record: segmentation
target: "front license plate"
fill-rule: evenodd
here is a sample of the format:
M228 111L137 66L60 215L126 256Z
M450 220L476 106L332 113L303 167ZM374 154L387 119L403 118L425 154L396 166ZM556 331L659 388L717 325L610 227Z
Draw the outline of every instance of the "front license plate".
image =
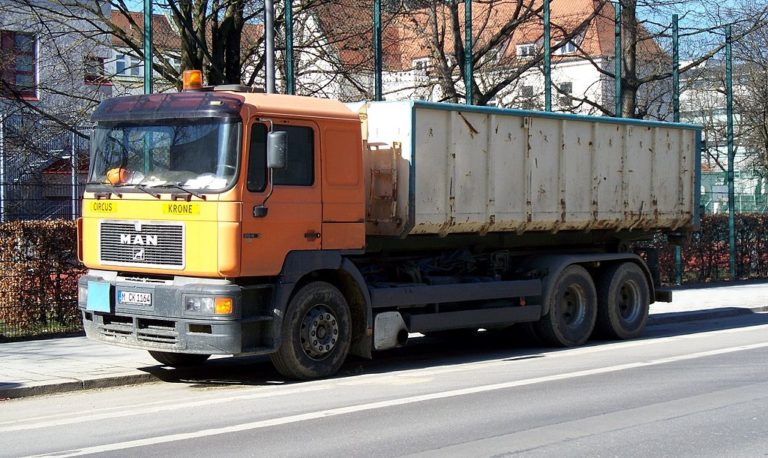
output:
M132 291L118 291L118 303L126 305L151 306L152 302L152 297L151 293L138 292Z

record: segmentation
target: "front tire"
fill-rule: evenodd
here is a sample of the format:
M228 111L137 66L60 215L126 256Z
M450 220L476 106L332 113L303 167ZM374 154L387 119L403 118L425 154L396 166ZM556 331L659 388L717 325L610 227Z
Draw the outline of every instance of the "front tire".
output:
M548 314L543 317L534 326L538 335L548 344L556 346L569 347L581 345L587 341L594 329L597 311L597 300L595 287L589 272L579 265L570 265L562 271L556 280L551 284L549 292L546 296Z
M648 317L650 301L650 295L648 283L645 275L639 266L630 262L612 266L603 272L598 283L598 309L596 329L601 336L616 339L630 339L639 336L644 330Z
M176 368L197 366L204 363L211 355L205 354L193 354L175 353L156 351L149 351L149 354L157 361L164 365Z
M290 301L282 325L282 342L279 349L269 357L278 372L288 378L304 380L325 377L335 374L343 364L349 351L351 339L350 311L345 298L337 288L327 282L317 281L303 286Z

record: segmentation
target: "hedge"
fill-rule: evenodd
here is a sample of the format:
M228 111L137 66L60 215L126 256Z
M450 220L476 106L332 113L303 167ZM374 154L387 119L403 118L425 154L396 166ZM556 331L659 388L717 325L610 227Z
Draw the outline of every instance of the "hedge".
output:
M55 220L51 221L18 221L0 224L0 264L2 268L0 275L0 339L82 330L77 305L77 279L86 270L76 257L76 227L73 221ZM692 234L682 245L683 283L699 283L729 280L728 216L710 215L702 218L700 231ZM768 278L768 216L760 214L740 214L735 219L737 250L737 279ZM640 248L655 248L658 252L662 284L673 284L675 279L674 246L660 234L652 241L641 244Z
M702 217L700 230L690 235L682 244L683 283L701 283L731 280L729 270L728 220L727 215L706 215ZM768 215L758 214L738 214L735 219L735 235L737 251L736 260L736 279L768 278ZM663 284L674 284L675 278L674 245L670 244L664 236L658 236L654 241L642 245L656 248L659 254L660 272Z
M0 276L0 337L10 338L30 335L56 333L80 330L81 326L77 305L77 279L85 270L76 255L76 227L74 221L55 220L51 221L17 221L0 224L0 265L2 269Z

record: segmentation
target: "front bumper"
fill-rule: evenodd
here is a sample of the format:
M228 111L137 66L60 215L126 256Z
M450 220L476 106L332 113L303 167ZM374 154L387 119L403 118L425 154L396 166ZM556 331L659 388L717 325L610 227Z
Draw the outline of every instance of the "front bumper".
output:
M98 300L81 295L79 302L85 331L88 338L112 344L148 350L184 353L213 354L268 353L272 351L271 338L271 318L264 313L269 302L269 288L247 289L226 280L204 279L184 277L176 277L172 280L156 280L120 277L116 272L91 270L79 280L80 290L87 289L90 295L97 290L105 291ZM184 298L191 295L200 296L223 296L232 298L232 313L225 315L213 315L185 310ZM120 291L151 295L151 303L143 305L120 303L117 297Z

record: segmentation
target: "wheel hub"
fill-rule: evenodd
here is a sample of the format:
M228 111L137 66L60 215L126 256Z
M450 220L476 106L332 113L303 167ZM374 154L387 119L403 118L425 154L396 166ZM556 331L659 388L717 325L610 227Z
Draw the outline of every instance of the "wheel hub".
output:
M572 327L577 326L584 320L586 313L585 294L581 288L576 285L568 286L561 297L560 305L563 319L566 325Z
M339 334L339 325L335 316L330 308L324 305L317 305L309 310L302 321L301 334L301 339L302 347L306 355L313 359L319 360L323 359L331 353L335 349Z
M619 313L621 318L626 321L632 321L636 319L640 313L641 308L642 308L639 288L635 282L627 281L621 286L618 299Z

